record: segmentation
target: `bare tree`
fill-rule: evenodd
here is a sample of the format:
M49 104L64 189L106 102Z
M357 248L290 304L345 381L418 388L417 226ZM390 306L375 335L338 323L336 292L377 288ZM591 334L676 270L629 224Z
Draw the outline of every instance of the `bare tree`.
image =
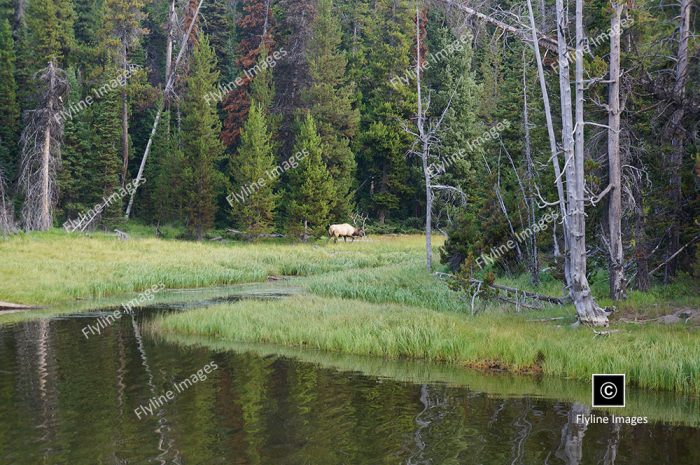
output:
M610 261L610 290L611 298L615 300L623 299L625 295L625 286L622 237L622 207L620 139L620 80L621 76L620 67L620 55L621 17L624 7L624 3L617 3L618 0L612 0L613 13L611 19L609 81L608 122L608 148L609 184L611 188L608 201L609 245Z
M404 124L404 130L410 134L416 139L410 154L417 155L421 160L422 169L425 183L426 209L425 231L426 237L426 264L428 272L432 272L432 247L431 243L432 227L432 213L434 197L432 179L436 174L431 167L431 149L439 140L437 135L444 118L451 106L451 98L438 119L429 121L428 114L430 103L430 95L423 101L421 82L422 65L420 20L421 18L419 2L416 2L416 62L415 66L417 98L416 132L411 130ZM447 186L438 186L438 188L447 188Z
M56 174L60 163L60 151L63 134L63 119L59 116L64 107L63 98L69 93L69 87L65 72L57 67L54 61L50 61L46 68L38 73L39 91L38 108L27 112L26 125L21 138L21 154L19 186L24 198L22 213L22 222L26 230L47 230L51 228L53 220L53 209L57 200Z
M559 206L563 224L564 250L564 268L567 284L570 278L570 258L568 242L569 238L568 231L568 224L566 212L566 200L559 160L559 150L555 133L550 103L541 54L538 46L534 45L537 43L537 35L533 10L531 0L527 0L530 23L531 37L535 54L539 80L542 96L550 148L551 160L553 166L558 197L558 201L553 204ZM553 228L555 251L558 251L558 245Z
M568 28L568 19L563 0L556 0L557 30L562 129L562 146L565 159L566 187L566 213L565 222L570 258L570 270L567 276L567 284L580 323L593 326L605 326L609 323L606 313L596 303L592 295L586 275L587 258L586 253L584 200L585 196L584 161L583 76L583 51L585 38L583 28L583 0L576 0L575 22L576 26L576 45L575 49L576 63L575 75L576 119L574 128L573 108L571 98L571 90L566 33Z
M536 222L535 206L535 200L533 196L534 184L534 164L532 159L530 129L528 103L527 72L524 50L523 53L523 123L525 140L524 141L524 156L526 163L526 170L527 196L518 176L518 181L523 191L524 202L527 209L528 223L528 227L532 232L529 239L530 268L531 274L531 282L536 286L539 282L539 268L537 248L537 237L534 226Z
M165 72L165 81L169 78L171 71L172 63L173 45L175 37L176 24L177 18L175 6L176 0L170 0L168 14L167 29Z

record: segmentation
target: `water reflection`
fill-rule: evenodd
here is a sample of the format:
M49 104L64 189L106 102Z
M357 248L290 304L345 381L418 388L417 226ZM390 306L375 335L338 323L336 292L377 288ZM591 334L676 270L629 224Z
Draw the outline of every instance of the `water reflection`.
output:
M700 464L700 453L694 445L700 441L700 428L660 422L636 426L575 423L576 415L592 413L576 387L558 387L554 381L479 375L446 368L369 359L363 360L304 352L302 361L274 354L274 350L257 347L257 352L225 349L230 347L210 341L208 348L159 340L143 330L144 321L164 308L153 308L118 321L98 336L85 339L81 333L86 317L33 321L0 328L0 464L251 464L297 465L386 464L578 464ZM151 415L138 419L133 411L213 360L219 367L207 379L182 392ZM684 408L692 422L696 400L669 400L668 395L630 394L639 409L646 403L650 414ZM561 389L561 398L553 397L547 389Z

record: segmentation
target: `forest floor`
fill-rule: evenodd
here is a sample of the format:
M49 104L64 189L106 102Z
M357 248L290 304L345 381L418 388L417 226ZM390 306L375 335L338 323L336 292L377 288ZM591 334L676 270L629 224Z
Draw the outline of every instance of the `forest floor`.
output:
M700 306L699 282L685 277L670 286L657 286L647 293L632 292L611 319L610 335L598 336L589 328L574 328L573 306L517 311L511 305L487 302L477 306L478 314L472 315L468 300L449 289L446 282L424 272L424 239L421 235L397 236L372 236L352 243L319 241L306 244L265 241L252 243L222 241L197 243L135 236L124 242L111 235L98 233L87 236L70 235L58 230L42 233L20 234L0 242L0 301L27 305L51 307L113 296L133 295L157 285L170 289L200 288L245 283L292 282L302 293L271 301L242 300L174 314L156 320L151 328L163 334L210 337L242 343L268 343L361 355L423 359L482 369L545 374L588 381L592 372L627 373L628 383L642 387L700 394L700 329L693 322ZM539 287L532 289L526 276L496 282L557 297L562 293L561 283L545 274ZM591 282L602 306L611 304L604 296L608 287L605 276L592 275ZM11 320L0 311L0 323ZM436 249L443 239L434 238Z

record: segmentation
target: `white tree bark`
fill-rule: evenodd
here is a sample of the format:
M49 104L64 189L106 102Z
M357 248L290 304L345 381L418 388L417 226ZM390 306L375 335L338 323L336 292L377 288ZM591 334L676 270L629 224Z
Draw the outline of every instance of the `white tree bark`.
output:
M608 126L608 155L610 194L608 200L608 211L610 259L610 288L611 298L615 300L623 299L625 295L625 283L623 261L622 228L621 171L620 148L620 75L620 38L621 34L620 23L624 5L613 0L612 4L613 10L611 21L610 50L609 79Z
M566 32L568 21L562 0L556 0L560 92L561 98L562 132L563 151L565 155L565 162L567 202L567 234L569 238L570 264L570 271L567 284L580 323L593 326L604 326L608 324L607 315L594 301L586 275L586 258L584 191L585 184L583 166L584 159L583 106L583 48L584 42L583 19L583 0L576 0L576 115L575 140L574 134L569 67L567 56Z
M425 185L426 199L426 221L425 225L426 243L426 265L428 273L432 272L432 246L431 242L432 228L432 211L433 197L431 183L431 175L428 163L430 137L426 134L425 127L425 116L423 109L421 82L421 53L420 30L420 18L419 3L416 1L416 63L415 67L416 71L417 107L417 126L421 147L421 152L420 154Z
M171 0L169 6L168 16L167 31L166 51L165 74L166 83L170 75L172 66L172 58L173 48L175 29L175 0Z
M528 228L533 231L529 239L530 268L531 276L531 282L536 286L539 282L539 269L537 245L537 235L533 227L536 222L535 198L533 198L534 180L534 166L532 158L528 102L528 92L525 54L523 50L523 118L524 134L525 138L524 143L524 156L526 163L526 169L527 195L523 193L528 215Z
M566 198L564 190L561 170L559 160L557 142L553 124L553 121L541 54L539 48L535 45L537 37L536 33L535 20L532 5L532 0L527 0L533 46L535 52L538 74L543 102L552 162L555 176L555 180L558 196L558 204L563 224L564 250L564 269L567 282L570 280L570 257L568 243L568 234L566 206ZM556 244L556 250L558 250L558 244Z

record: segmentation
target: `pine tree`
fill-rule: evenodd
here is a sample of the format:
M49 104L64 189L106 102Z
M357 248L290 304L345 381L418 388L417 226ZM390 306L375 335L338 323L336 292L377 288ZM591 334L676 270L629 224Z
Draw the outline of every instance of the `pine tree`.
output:
M73 0L76 17L75 22L75 37L79 44L90 44L96 40L101 21L99 13L100 0Z
M144 185L143 194L150 197L149 203L150 217L159 224L178 224L183 222L184 218L183 212L184 208L183 198L185 194L185 190L183 174L183 167L185 163L184 155L179 146L179 133L173 129L171 113L166 111L162 117L162 123L159 128L153 143L151 162L146 167L146 177L149 181Z
M263 47L260 52L257 63L259 66L260 72L257 73L250 84L250 99L255 101L260 105L261 109L267 116L271 116L270 114L275 94L275 90L272 73L272 68L263 64L267 62L269 54L267 47Z
M321 157L324 149L313 118L308 112L300 127L293 150L293 156L303 156L298 167L290 169L288 176L289 180L286 198L288 199L287 218L287 228L290 233L295 234L303 233L304 240L310 235L317 236L323 235L329 223L330 208L336 195L331 177Z
M412 69L411 60L414 37L414 24L415 9L410 1L378 0L372 12L373 20L368 26L366 34L367 47L366 68L360 86L363 98L362 106L363 110L359 140L358 167L366 187L358 194L363 204L377 215L379 223L383 224L391 212L403 216L415 215L419 212L420 184L420 174L405 157L412 142L408 134L404 132L401 123L410 119L415 113L415 86L402 84L401 79Z
M233 3L228 0L209 0L204 3L201 11L202 17L207 19L202 24L202 30L209 38L210 44L216 53L218 62L222 64L228 63L232 56L229 53L229 38L234 33L235 25L233 20L234 16Z
M88 169L91 174L92 180L90 191L95 193L93 199L90 204L101 201L101 198L108 198L120 188L119 176L121 167L120 156L120 139L121 133L119 104L118 94L114 92L108 92L98 101L89 108L91 133L90 153L86 154L91 161L91 165ZM123 201L114 201L106 208L102 215L102 222L109 226L121 222L123 210ZM116 77L115 70L107 70L101 78L101 81L106 82Z
M145 0L106 0L102 6L102 25L100 50L108 55L109 62L117 66L122 76L130 75L129 63L129 58L135 48L139 46L141 38L147 31L141 25L145 18L144 8ZM122 157L121 183L122 187L126 184L128 170L129 152L129 106L127 85L122 85L120 90L121 96L121 105L122 145L121 149Z
M95 187L101 197L103 188L95 185L95 178L97 173L94 169L94 153L91 146L96 132L92 127L91 115L92 109L76 114L65 122L64 131L64 141L62 151L62 167L58 174L59 191L60 195L59 202L63 219L68 220L76 218L82 213L92 208L98 199L95 195ZM67 97L66 107L76 106L81 98L81 90L79 85L75 68L68 68L67 73L67 78L70 88L70 93Z
M0 168L8 179L13 179L18 160L19 108L17 101L17 87L14 74L15 70L15 57L12 33L9 21L5 19L0 22Z
M14 9L13 0L0 0L0 24L6 20L8 20L11 24L14 19Z
M222 177L215 165L224 158L224 148L219 138L221 126L216 110L208 103L207 95L215 91L219 74L216 70L216 56L206 37L202 35L192 56L186 92L182 108L184 115L182 122L182 138L186 164L184 176L185 184L186 211L189 229L196 239L201 240L207 230L212 227L216 208L216 196L222 183Z
M29 4L26 15L27 35L27 44L30 60L28 64L32 72L43 67L52 59L56 59L59 65L66 65L75 46L74 28L75 14L71 0L32 0Z
M272 232L273 220L273 212L275 208L277 199L274 190L277 180L277 174L274 170L275 158L273 151L273 144L264 112L261 105L253 100L251 106L246 123L241 134L241 143L237 154L232 159L230 165L234 182L233 187L233 192L229 197L232 209L232 215L238 226L248 233L254 235Z
M348 81L346 76L347 58L339 48L342 38L340 25L332 10L332 0L319 0L317 7L317 14L314 25L314 32L307 51L309 70L312 83L305 95L305 101L318 125L318 131L325 149L323 157L333 181L337 195L331 209L333 216L339 219L348 218L354 203L352 192L355 179L356 164L353 152L350 147L350 142L356 132L359 120L359 112L352 106L355 95L354 83Z
M275 107L281 115L281 122L279 131L280 149L280 158L285 159L293 153L292 144L294 138L295 124L299 115L299 111L303 105L302 98L303 92L311 85L311 79L308 68L306 51L312 34L312 27L316 13L316 0L279 0L276 7L285 12L280 20L279 29L276 33L280 47L287 52L284 57L280 59L276 66L275 81L277 91Z

